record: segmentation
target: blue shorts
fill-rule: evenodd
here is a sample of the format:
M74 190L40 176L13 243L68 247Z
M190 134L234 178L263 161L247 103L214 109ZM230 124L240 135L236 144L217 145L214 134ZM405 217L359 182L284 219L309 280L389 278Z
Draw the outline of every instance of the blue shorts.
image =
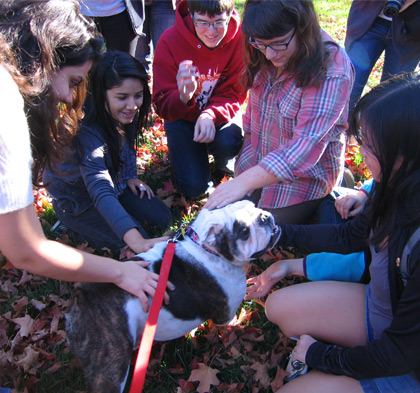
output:
M362 388L365 393L402 393L400 392L409 393L420 393L420 384L414 372L400 376L387 377L371 379L365 379L359 381ZM374 340L373 330L369 320L368 303L366 298L366 323L369 342Z

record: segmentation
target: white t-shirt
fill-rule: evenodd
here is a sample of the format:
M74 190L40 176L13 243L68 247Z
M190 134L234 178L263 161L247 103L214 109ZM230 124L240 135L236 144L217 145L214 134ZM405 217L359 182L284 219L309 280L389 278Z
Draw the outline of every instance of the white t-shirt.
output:
M26 207L34 201L31 176L32 158L30 144L30 136L26 117L24 113L24 102L17 86L8 72L0 65L0 84L1 88L0 95L0 214L12 212Z

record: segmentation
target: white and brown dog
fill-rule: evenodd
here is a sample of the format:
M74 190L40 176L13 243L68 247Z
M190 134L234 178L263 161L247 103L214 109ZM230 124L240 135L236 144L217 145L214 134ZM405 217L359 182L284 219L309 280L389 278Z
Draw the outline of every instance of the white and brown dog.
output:
M246 293L246 279L243 266L251 260L259 257L274 246L280 237L280 232L271 214L255 207L253 203L248 201L240 201L225 207L214 210L202 209L198 216L187 228L185 238L177 243L169 279L175 286L175 290L170 293L170 304L162 307L158 320L155 340L162 341L171 340L185 335L205 321L210 319L217 324L226 324L233 318ZM122 392L126 383L132 351L138 346L147 318L140 302L137 298L111 284L93 284L83 284L75 290L66 317L66 329L70 348L78 358L83 369L90 392ZM139 254L140 259L152 262L149 266L149 270L159 273L166 242L161 242L145 253Z

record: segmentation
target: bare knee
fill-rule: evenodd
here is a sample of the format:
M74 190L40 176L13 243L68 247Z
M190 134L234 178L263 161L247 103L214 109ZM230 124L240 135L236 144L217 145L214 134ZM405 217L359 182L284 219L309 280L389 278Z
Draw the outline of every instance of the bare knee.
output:
M300 299L296 295L296 290L292 287L286 287L274 292L267 298L265 306L265 312L268 319L272 322L279 326L283 333L289 336L295 334L293 330L293 321L295 321L297 317L297 313L300 308L298 303Z

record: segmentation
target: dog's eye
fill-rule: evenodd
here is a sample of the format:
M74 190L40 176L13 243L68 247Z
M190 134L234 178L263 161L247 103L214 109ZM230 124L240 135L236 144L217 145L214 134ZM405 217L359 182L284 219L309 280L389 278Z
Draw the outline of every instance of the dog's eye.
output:
M242 226L240 229L239 234L238 234L240 239L243 240L247 240L249 237L250 233L250 229L247 227Z
M235 238L239 240L244 240L244 241L248 240L248 239L250 235L250 229L248 225L244 222L239 220L234 221L233 233L235 234Z

